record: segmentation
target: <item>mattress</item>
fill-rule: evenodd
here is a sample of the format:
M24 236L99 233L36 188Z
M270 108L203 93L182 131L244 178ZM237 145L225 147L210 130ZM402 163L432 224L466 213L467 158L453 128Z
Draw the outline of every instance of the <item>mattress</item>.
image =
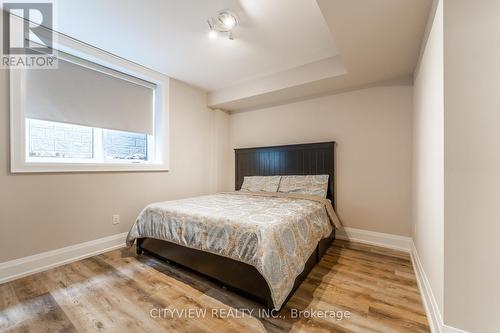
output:
M330 234L334 226L340 225L329 200L315 196L294 194L245 192L237 191L150 204L140 214L127 236L127 243L130 247L137 238L153 238L167 241L183 246L208 252L243 262L255 267L265 279L269 287L275 308L279 309L292 289L296 277L303 271L305 262L314 251L318 242Z

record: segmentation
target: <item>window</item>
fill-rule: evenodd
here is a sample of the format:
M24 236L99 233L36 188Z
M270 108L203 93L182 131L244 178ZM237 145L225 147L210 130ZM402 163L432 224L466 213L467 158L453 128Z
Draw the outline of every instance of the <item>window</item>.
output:
M28 154L27 159L33 161L42 161L74 159L76 160L83 159L90 160L94 158L94 133L92 128L82 126L65 124L31 119L27 119L28 138L27 142Z
M168 110L166 101L168 97L168 78L160 74L93 48L87 45L68 42L69 37L59 35L58 41L59 45L71 44L73 53L58 51L58 69L18 69L10 71L11 85L11 172L130 171L147 170L168 171Z
M150 154L148 148L148 135L127 132L110 130L103 130L104 139L103 142L105 160L113 160L117 161L124 160L141 162L147 161Z
M26 161L34 163L40 162L51 163L145 163L151 162L152 158L153 143L152 136L142 134L97 128L26 118L27 136L27 154Z

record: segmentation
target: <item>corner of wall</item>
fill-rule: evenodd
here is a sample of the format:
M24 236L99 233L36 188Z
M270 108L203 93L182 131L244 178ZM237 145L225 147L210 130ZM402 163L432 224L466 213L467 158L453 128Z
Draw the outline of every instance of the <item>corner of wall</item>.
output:
M229 190L229 186L227 183L227 176L230 162L229 149L229 115L226 111L219 109L210 109L213 114L213 127L212 168L213 180L211 188L211 192L214 193Z

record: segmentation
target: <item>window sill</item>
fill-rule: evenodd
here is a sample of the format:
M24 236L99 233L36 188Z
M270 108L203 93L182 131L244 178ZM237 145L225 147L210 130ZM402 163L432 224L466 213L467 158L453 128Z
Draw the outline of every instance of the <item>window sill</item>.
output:
M143 164L139 163L137 164L133 163L127 164L81 164L59 163L56 164L52 163L24 163L26 164L15 166L11 166L11 173L72 173L70 172L79 173L106 172L165 172L169 171L168 165L164 164Z

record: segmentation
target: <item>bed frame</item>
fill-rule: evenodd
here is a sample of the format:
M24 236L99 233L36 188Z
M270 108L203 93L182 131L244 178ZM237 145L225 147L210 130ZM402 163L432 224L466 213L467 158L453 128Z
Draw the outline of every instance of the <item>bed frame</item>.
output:
M264 147L235 149L235 189L240 190L244 176L293 175L304 175L329 174L329 180L327 196L335 207L334 194L334 142ZM149 238L142 238L137 240L137 253L150 255L161 259L179 264L220 282L226 287L236 291L263 304L270 309L274 308L269 288L265 280L255 267L248 264L207 252L185 247L166 241ZM285 304L315 265L322 257L335 238L335 227L330 236L320 241L315 250L306 262L304 270L296 279L292 290L286 299Z

